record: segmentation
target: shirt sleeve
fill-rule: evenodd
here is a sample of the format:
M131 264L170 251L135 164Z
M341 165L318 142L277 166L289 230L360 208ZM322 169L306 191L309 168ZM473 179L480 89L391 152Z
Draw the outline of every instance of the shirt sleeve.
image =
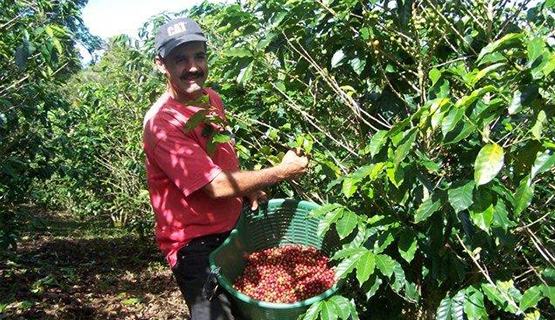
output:
M215 164L202 147L191 137L179 130L175 129L168 131L164 137L159 140L154 149L153 155L154 159L158 165L166 174L173 183L182 191L185 196L188 196L213 180L218 174L222 172L221 168Z

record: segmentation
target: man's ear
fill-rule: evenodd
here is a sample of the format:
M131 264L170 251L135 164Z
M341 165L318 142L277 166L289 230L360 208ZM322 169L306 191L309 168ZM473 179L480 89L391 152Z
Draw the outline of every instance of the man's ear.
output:
M156 58L155 59L156 67L158 70L160 72L164 74L168 73L167 72L167 70L162 59L158 55L154 57Z

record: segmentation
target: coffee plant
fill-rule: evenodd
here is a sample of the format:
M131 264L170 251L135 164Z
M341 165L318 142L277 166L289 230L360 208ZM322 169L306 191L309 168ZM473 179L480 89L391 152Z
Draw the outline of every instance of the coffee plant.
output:
M21 210L19 204L27 202L33 197L32 181L45 181L56 169L50 160L54 157L51 145L45 142L51 139L54 134L51 127L50 111L69 108L65 98L56 91L73 74L81 69L77 47L78 42L92 51L100 46L100 39L91 35L80 18L81 10L87 1L51 1L45 0L28 2L8 0L0 2L0 178L0 254L9 247L15 247L18 214Z
M313 168L299 184L284 185L277 191L327 204L312 214L324 216L319 233L336 232L345 244L335 257L339 277L347 279L343 295L353 302L361 319L521 319L550 319L554 315L553 167L555 163L553 117L555 50L553 1L402 1L250 1L224 8L205 4L192 11L213 34L212 74L221 77L218 82L235 125L239 153L245 166L253 169L275 163L286 146L300 146L312 154ZM329 301L314 304L303 319L357 318L350 305Z

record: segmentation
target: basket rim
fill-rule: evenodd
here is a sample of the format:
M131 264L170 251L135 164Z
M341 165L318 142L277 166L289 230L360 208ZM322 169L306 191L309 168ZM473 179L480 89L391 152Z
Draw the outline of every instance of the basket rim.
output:
M319 301L326 299L335 293L339 288L341 281L336 282L333 287L316 296L300 301L293 303L275 303L254 299L234 289L227 279L226 279L218 272L213 255L214 255L231 242L238 234L238 230L234 228L226 240L217 248L209 254L209 262L211 271L216 273L216 277L220 285L221 285L233 296L243 302L256 305L257 306L270 309L279 309L283 310L292 309L309 306ZM268 201L268 205L279 205L285 202L293 201L313 209L320 207L318 204L304 200L286 199L272 199ZM251 210L247 208L246 210Z

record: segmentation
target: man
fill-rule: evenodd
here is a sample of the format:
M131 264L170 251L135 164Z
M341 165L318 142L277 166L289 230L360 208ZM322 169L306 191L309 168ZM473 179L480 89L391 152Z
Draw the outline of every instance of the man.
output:
M308 159L289 151L278 166L255 171L241 171L238 167L238 162L232 142L219 144L211 155L207 153L208 136L203 125L188 131L184 130L186 122L201 108L190 103L207 94L214 113L225 119L222 101L216 92L204 86L208 71L206 55L206 39L200 27L192 20L185 18L177 18L162 26L157 33L155 41L157 53L155 60L157 67L167 77L167 90L146 114L144 124L144 147L146 155L147 176L151 202L155 214L157 244L166 256L189 308L192 320L233 319L228 298L224 293L218 292L213 296L205 287L209 273L208 254L222 243L238 219L242 208L242 196L250 198L252 209L256 209L259 201L265 200L265 193L261 190L280 181L299 178L306 171ZM217 125L213 125L213 130L223 130Z

